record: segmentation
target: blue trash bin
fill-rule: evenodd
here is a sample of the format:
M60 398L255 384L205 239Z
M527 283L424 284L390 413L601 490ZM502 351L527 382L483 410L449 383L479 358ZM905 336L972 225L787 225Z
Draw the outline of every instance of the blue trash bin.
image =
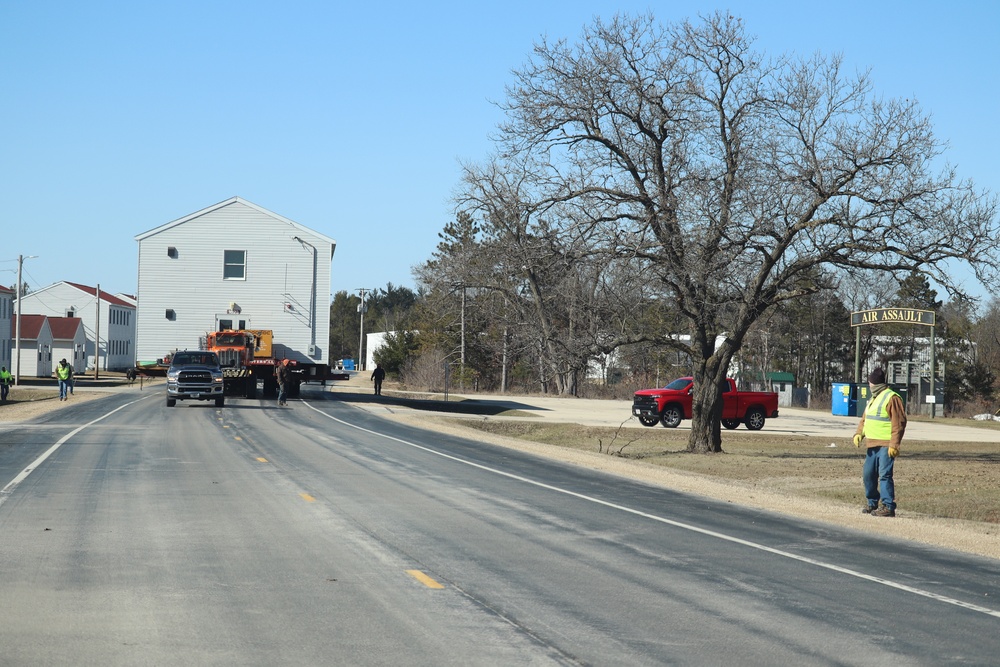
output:
M832 393L831 391L832 415L849 416L857 416L857 385L853 383L832 383Z

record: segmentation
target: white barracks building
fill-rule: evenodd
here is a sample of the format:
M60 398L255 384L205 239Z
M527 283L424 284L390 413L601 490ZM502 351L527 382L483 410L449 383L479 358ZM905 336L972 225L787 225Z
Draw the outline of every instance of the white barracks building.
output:
M274 356L311 364L328 364L329 317L331 262L337 243L330 238L240 198L235 197L137 235L138 248L138 274L136 363L154 362L177 350L200 348L206 333L221 328L271 329L274 333Z

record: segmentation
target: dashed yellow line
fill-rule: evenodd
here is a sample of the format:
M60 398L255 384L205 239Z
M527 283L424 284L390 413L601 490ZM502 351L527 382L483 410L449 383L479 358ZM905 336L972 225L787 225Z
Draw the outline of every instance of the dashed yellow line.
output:
M300 493L299 495L307 502L315 502L315 498L309 494L305 493Z
M268 462L266 458L261 457L257 457L256 460L263 463L267 463Z
M417 570L408 570L405 572L427 587L434 589L443 589L444 586L432 578L421 571Z
M234 436L234 439L238 441L242 441L244 439L240 436Z

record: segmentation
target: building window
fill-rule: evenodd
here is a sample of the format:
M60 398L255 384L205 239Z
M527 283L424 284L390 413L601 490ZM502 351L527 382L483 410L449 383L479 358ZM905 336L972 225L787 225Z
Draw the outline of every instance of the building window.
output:
M224 250L224 279L242 280L246 278L246 250Z

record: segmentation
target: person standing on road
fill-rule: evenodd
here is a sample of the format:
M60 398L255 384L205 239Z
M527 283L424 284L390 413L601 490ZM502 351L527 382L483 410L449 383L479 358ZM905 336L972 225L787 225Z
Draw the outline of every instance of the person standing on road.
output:
M373 372L371 378L374 383L374 391L375 395L381 395L382 385L385 375L385 371L380 364L377 364L376 368Z
M7 370L5 366L0 366L0 402L5 402L7 399L11 385L13 381L13 377L9 371Z
M291 360L287 359L283 359L278 365L276 369L276 375L279 388L278 399L278 405L283 406L287 405L286 396L287 385L290 378L290 372L288 366Z
M862 513L880 517L894 517L896 507L893 476L893 468L907 424L905 409L900 395L888 387L884 370L876 367L868 377L870 396L853 439L854 446L859 447L864 440L867 450L863 470L863 479L867 503L862 509Z
M65 358L62 358L56 368L56 374L58 381L60 401L64 401L68 400L68 394L73 374L73 370Z

